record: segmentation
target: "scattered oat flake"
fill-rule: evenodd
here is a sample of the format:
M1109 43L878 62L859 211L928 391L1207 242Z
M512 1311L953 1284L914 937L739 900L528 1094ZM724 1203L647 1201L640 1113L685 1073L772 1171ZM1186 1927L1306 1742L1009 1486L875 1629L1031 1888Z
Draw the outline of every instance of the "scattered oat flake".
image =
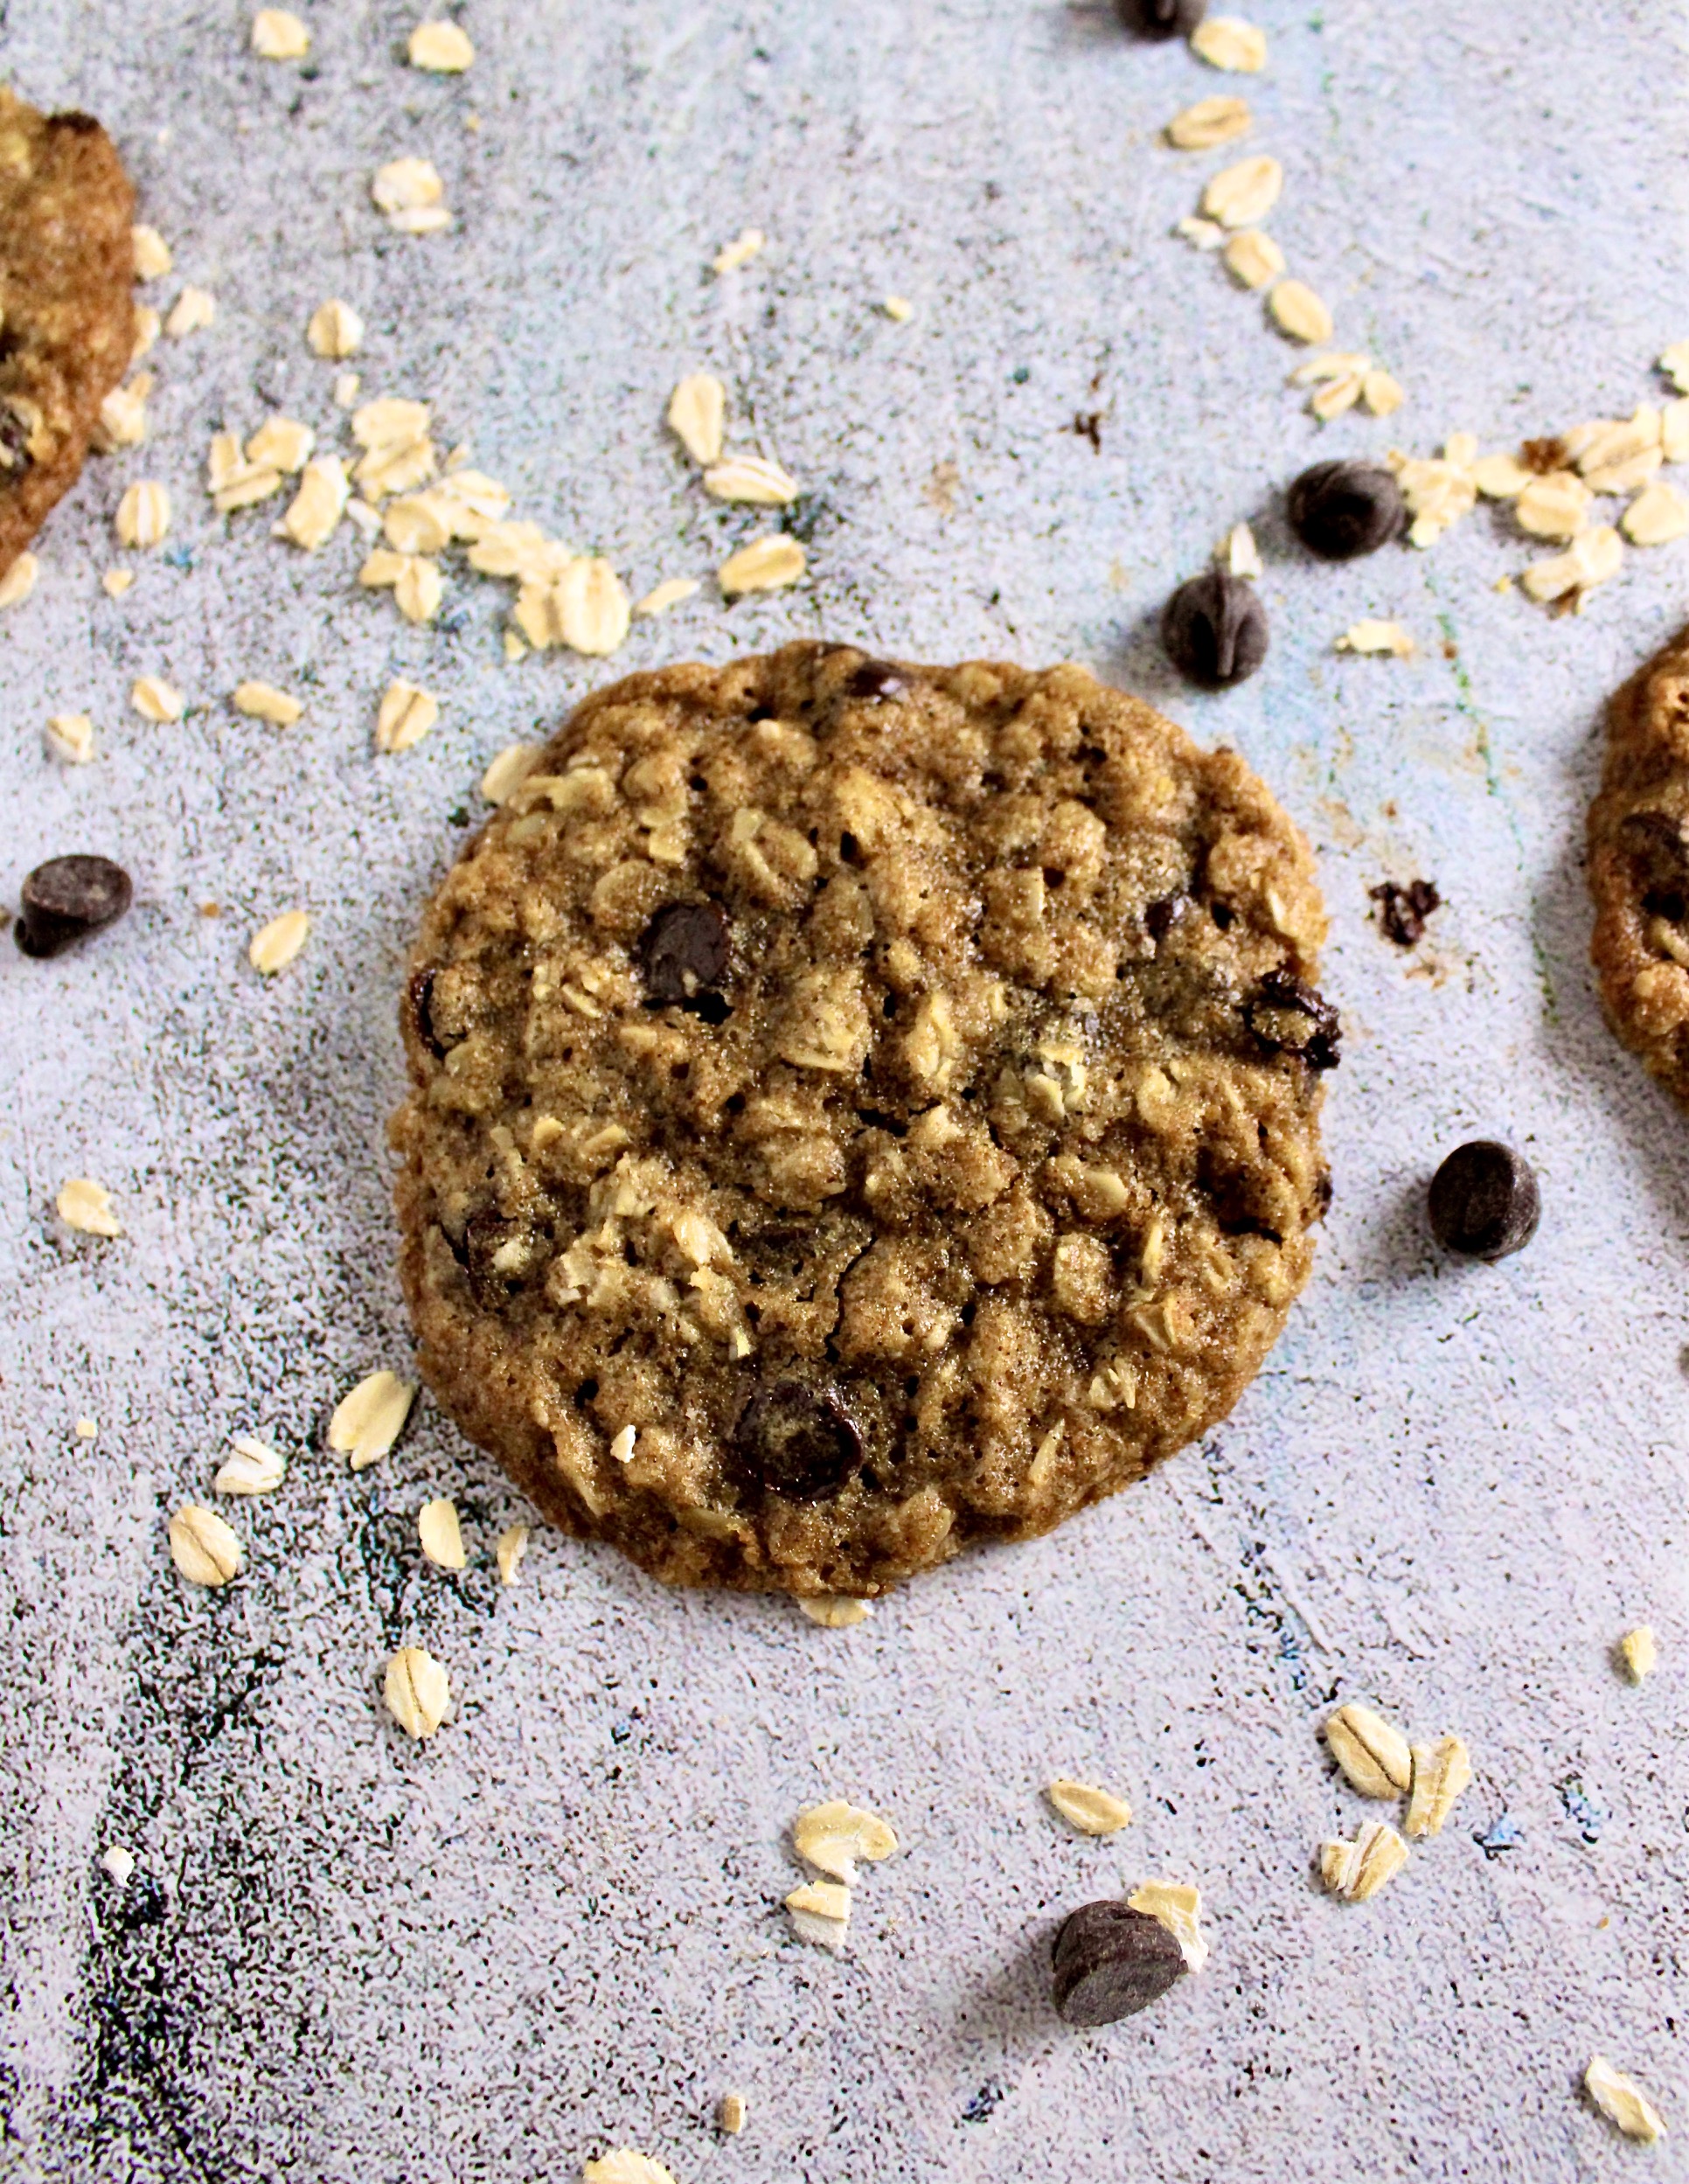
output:
M1316 388L1310 396L1308 406L1310 412L1323 422L1330 422L1352 410L1360 400L1364 392L1364 379L1359 373L1351 373L1328 381Z
M1689 500L1679 488L1668 483L1658 481L1646 486L1628 506L1620 519L1620 528L1633 544L1644 546L1666 543L1689 532Z
M1499 453L1480 458L1472 467L1473 480L1480 494L1492 499L1512 499L1520 495L1532 482L1533 473L1512 454Z
M423 557L407 556L393 586L395 602L402 616L414 624L430 623L443 602L443 580L436 563Z
M134 710L148 720L159 723L180 721L185 710L182 694L159 677L143 676L136 680L129 694Z
M1384 369L1373 368L1363 375L1362 393L1366 407L1373 415L1382 418L1394 414L1401 408L1406 399L1403 389L1393 375Z
M309 52L310 37L307 27L298 16L288 10L268 8L261 10L253 17L250 37L251 50L260 58L282 61L303 59Z
M135 1872L136 1861L132 1853L122 1844L112 1844L102 1854L99 1861L102 1868L119 1888L124 1888Z
M216 301L210 291L196 286L190 286L184 289L164 321L163 332L170 338L178 339L212 326L216 319Z
M1395 1829L1385 1821L1365 1822L1353 1841L1339 1839L1325 1841L1320 1850L1320 1874L1328 1890L1347 1902L1366 1902L1398 1873L1408 1860L1408 1847Z
M1216 221L1194 216L1188 216L1176 223L1175 233L1200 252L1211 252L1220 248L1227 241L1227 230Z
M349 1454L352 1471L363 1470L391 1450L404 1428L416 1392L414 1385L384 1369L366 1376L337 1406L330 1422L329 1445L335 1451Z
M444 19L421 23L411 33L407 47L407 57L411 66L427 73L460 73L469 69L475 59L474 46L467 33L456 24Z
M304 708L301 702L288 693L268 684L248 679L238 685L231 695L231 702L236 711L247 717L262 720L280 727L292 726L302 715Z
M147 282L167 275L172 268L172 254L168 245L157 229L149 225L135 224L131 229L135 275L137 281Z
M123 1231L112 1209L109 1190L91 1179L77 1178L66 1181L59 1191L55 1203L59 1218L72 1229L110 1240L122 1236Z
M18 553L0 581L0 611L20 603L31 595L38 580L39 562L34 554L27 551Z
M1202 213L1230 231L1252 226L1265 218L1277 202L1282 188L1282 170L1279 162L1267 155L1256 155L1224 170L1208 182L1199 208Z
M1665 403L1661 414L1661 447L1665 461L1671 465L1689 461L1689 395Z
M294 909L282 914L261 929L249 942L248 959L254 968L267 977L279 973L297 957L309 935L310 921L303 910Z
M350 304L333 297L317 307L307 324L307 343L315 354L327 359L341 360L355 353L363 340L365 326L361 316Z
M462 1542L460 1522L454 1503L448 1498L437 1498L424 1505L418 1515L418 1536L426 1557L437 1566L458 1572L466 1568L467 1557Z
M1653 2144L1665 2133L1665 2124L1658 2111L1630 2076L1616 2069L1607 2059L1598 2055L1592 2056L1584 2074L1584 2088L1599 2112L1627 2137L1644 2144Z
M1249 106L1240 97L1221 94L1199 101L1178 113L1166 127L1166 140L1177 149L1208 150L1247 134L1253 123Z
M882 299L881 309L887 317L899 323L907 323L914 316L914 305L908 299L898 295L890 295Z
M46 744L52 755L67 764L80 765L91 762L94 755L94 731L91 717L85 713L50 715L45 731Z
M1268 296L1268 307L1276 323L1289 337L1313 345L1331 339L1333 326L1331 312L1322 299L1306 284L1294 278L1278 282Z
M1058 1813L1081 1833L1093 1837L1111 1834L1130 1823L1131 1812L1128 1804L1102 1790L1070 1778L1056 1778L1046 1786L1046 1796Z
M129 547L149 548L159 545L170 531L170 499L165 485L150 480L131 483L122 495L115 515L115 526L119 543Z
M192 1584L215 1589L227 1584L241 1571L243 1558L240 1541L226 1522L213 1511L190 1503L177 1511L168 1522L167 1537L171 1557L178 1572Z
M514 1585L520 1564L525 1554L529 1541L530 1527L525 1524L518 1523L507 1528L500 1534L495 1546L495 1556L501 1582L507 1587Z
M494 806L503 803L533 769L543 746L537 743L518 743L507 747L495 756L483 775L480 784L482 796Z
M747 227L732 242L724 247L712 261L713 271L718 275L724 275L740 268L754 258L765 247L766 237L761 231Z
M1225 245L1224 261L1229 271L1244 285L1252 289L1262 289L1283 273L1286 261L1277 243L1263 231L1248 227L1231 238Z
M1609 526L1600 526L1581 532L1565 554L1530 565L1519 580L1529 597L1541 603L1588 591L1616 576L1623 562L1623 542L1617 531Z
M220 1494L252 1497L273 1492L282 1485L285 1471L285 1461L279 1450L253 1436L237 1436L231 1443L231 1451L213 1478L213 1490Z
M414 1739L424 1740L433 1735L452 1714L448 1672L423 1648L400 1648L390 1660L384 1680L384 1700L395 1721Z
M711 497L726 502L767 506L787 506L797 498L799 489L796 483L779 464L756 456L732 456L705 470L702 483Z
M671 2172L661 2163L629 2147L613 2150L597 2160L585 2162L582 2172L584 2184L677 2184Z
M633 604L632 613L636 616L648 618L664 614L674 606L696 595L702 588L699 580L689 578L672 578L663 581Z
M801 542L784 534L772 533L759 538L728 558L717 571L718 584L724 595L732 596L785 588L800 581L807 570L807 554Z
M384 695L379 709L375 735L377 750L393 755L409 749L422 740L437 722L440 711L439 700L424 688L401 680L393 681Z
M1243 19L1226 17L1211 17L1199 23L1190 37L1190 45L1199 57L1215 68L1232 73L1260 73L1268 59L1266 33Z
M104 572L101 578L102 588L109 597L115 599L123 595L132 586L135 581L135 572L124 567L113 567Z
M97 1438L98 1429L97 1423L93 1418L79 1417L75 1422L74 1431L79 1439L90 1442Z
M890 1825L873 1813L837 1800L801 1812L794 1825L794 1846L802 1857L824 1874L847 1886L853 1881L857 1859L878 1862L897 1852L898 1840Z
M1352 1785L1362 1794L1376 1799L1393 1800L1411 1786L1413 1764L1408 1742L1400 1730L1368 1708L1351 1702L1337 1709L1324 1722L1322 1732L1334 1760Z
M154 347L162 331L162 321L159 312L150 305L136 304L134 313L134 339L131 353L131 361L138 361Z
M1618 1643L1617 1652L1620 1664L1631 1683L1639 1683L1657 1670L1658 1659L1658 1649L1654 1631L1651 1626L1642 1625L1625 1632Z
M151 374L141 373L129 384L115 389L103 399L99 411L96 440L101 452L110 452L123 447L142 444L147 435L145 404L154 384Z
M628 636L631 610L622 582L611 563L597 557L583 557L572 561L557 581L553 596L560 642L582 656L602 657L615 650Z
M247 463L273 468L289 474L301 470L311 455L316 437L314 430L302 422L278 414L268 420L248 440L245 451Z
M407 557L386 547L376 547L367 555L359 570L358 581L361 587L372 589L392 588L407 567Z
M789 1893L783 1901L799 1939L825 1947L837 1948L842 1944L851 1914L850 1888L836 1881L809 1882Z
M450 213L443 203L443 184L432 162L409 156L392 162L379 169L372 182L372 199L398 232L418 234L437 232L449 224Z
M344 463L337 456L306 462L297 489L276 529L279 534L307 553L319 549L331 537L349 504L351 490Z
M637 1438L637 1429L629 1423L622 1427L612 1436L609 1451L613 1460L624 1464L631 1462Z
M809 1620L824 1628L834 1629L851 1627L870 1617L874 1613L874 1604L870 1599L844 1596L797 1596L796 1605Z
M737 2135L744 2130L748 2110L743 2095L731 2091L722 2095L717 2106L717 2119L720 2129L728 2135Z
M1152 1879L1141 1884L1128 1899L1128 1907L1157 1919L1177 1940L1190 1972L1199 1973L1205 1967L1209 1952L1209 1944L1200 1930L1200 1893L1197 1885Z
M1592 497L1588 486L1568 470L1532 476L1514 500L1515 515L1521 528L1534 536L1562 539L1574 538L1585 526Z
M357 402L362 385L360 375L355 372L346 372L337 376L333 383L332 398L337 407L345 409L351 408Z
M451 543L454 534L453 507L443 488L395 497L388 503L383 516L383 530L388 544L400 553L408 554L437 554Z
M1366 655L1388 655L1405 659L1412 657L1415 650L1414 639L1402 625L1396 622L1368 619L1354 623L1337 641L1335 650Z

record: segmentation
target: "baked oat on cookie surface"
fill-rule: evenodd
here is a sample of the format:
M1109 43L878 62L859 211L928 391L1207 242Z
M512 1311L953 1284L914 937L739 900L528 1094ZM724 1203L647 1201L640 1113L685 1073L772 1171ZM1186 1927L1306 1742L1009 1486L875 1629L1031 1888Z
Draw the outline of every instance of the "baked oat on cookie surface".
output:
M1338 1021L1312 984L1325 922L1309 852L1292 824L1234 753L1201 753L1174 724L1079 669L887 664L847 648L802 643L717 670L692 664L629 678L583 703L448 876L424 915L403 1012L413 1092L395 1119L403 1269L425 1374L445 1408L566 1529L606 1538L665 1580L872 1595L977 1539L1029 1537L1128 1482L1227 1412L1258 1367L1304 1280L1328 1189L1317 1122Z
M134 344L134 191L115 150L100 122L81 113L45 115L0 87L0 576L36 534L47 513L79 476L102 404L129 361Z
M1689 636L1687 630L1638 672L1612 699L1602 785L1589 816L1589 879L1597 914L1591 950L1605 1012L1616 1033L1679 1100L1689 1103Z

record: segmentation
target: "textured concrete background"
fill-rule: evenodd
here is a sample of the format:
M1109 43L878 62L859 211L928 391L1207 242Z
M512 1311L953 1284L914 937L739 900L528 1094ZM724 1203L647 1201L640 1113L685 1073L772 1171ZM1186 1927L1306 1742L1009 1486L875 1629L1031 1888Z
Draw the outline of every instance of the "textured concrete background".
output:
M137 908L116 933L54 964L0 954L0 1903L5 1907L0 2173L31 2179L286 2179L316 2184L540 2179L627 2139L699 2179L1520 2179L1686 2176L1684 1566L1689 1170L1682 1120L1602 1029L1590 991L1579 848L1604 694L1684 620L1686 550L1637 555L1580 619L1551 620L1491 587L1526 557L1483 510L1431 553L1317 571L1286 550L1274 494L1311 456L1476 431L1488 448L1637 402L1685 316L1684 16L1667 4L1262 5L1271 70L1241 87L1051 0L860 0L843 10L700 0L546 9L467 0L478 63L457 83L407 71L401 7L319 7L309 72L247 59L243 10L184 0L10 0L0 66L31 96L106 118L185 278L217 292L216 329L158 351L150 445L95 464L45 534L38 593L0 621L0 901L48 853L110 851L137 875ZM393 1270L383 1121L398 1092L395 971L423 894L463 838L484 760L623 669L814 631L919 657L1081 657L1243 748L1320 844L1349 1045L1327 1109L1338 1193L1314 1281L1268 1372L1210 1443L1045 1543L970 1559L832 1634L778 1602L669 1596L609 1555L539 1533L512 1592L489 1563L515 1498L427 1406L395 1455L356 1479L323 1446L328 1410L357 1376L409 1354ZM814 584L725 614L709 590L605 663L501 659L502 586L456 581L433 632L354 588L354 538L308 561L268 539L269 511L220 523L198 490L208 436L283 406L327 430L336 417L303 320L331 292L366 313L365 391L422 394L542 522L615 558L634 588L712 566L755 521L705 505L658 421L681 369L717 368L757 442L806 483ZM1280 384L1292 356L1214 265L1167 236L1215 166L1156 143L1173 110L1214 89L1246 89L1289 178L1275 229L1301 270L1409 390L1401 418L1316 428ZM1452 1826L1371 1906L1337 1908L1311 1878L1317 1841L1372 1812L1334 1781L1314 1726L1340 1695L1470 1740L1478 1777ZM1076 2035L1048 2014L1046 1943L1066 1908L1152 1873L1199 1878L1211 1906L1211 1969L1129 2025ZM1168 587L1240 516L1260 516L1276 650L1256 683L1213 702L1169 687L1146 632ZM1498 1269L1454 1268L1427 1247L1419 1195L1438 1154L1477 1130L1505 1131L1540 1161L1547 1214L1535 1247ZM835 1961L786 1936L791 1814L833 1793L882 1809L905 1850L864 1881L849 1954ZM250 1576L219 1597L175 1578L163 1527L243 1430L290 1452L283 1491L237 1510ZM380 1666L406 1640L449 1665L462 1718L419 1749L380 1711ZM122 603L101 593L118 492L141 475L171 484L177 525ZM372 169L401 152L438 162L457 226L429 241L390 235L368 205ZM1623 2145L1575 2091L1592 2048L1637 2074L1678 2127L1651 2155ZM1058 1770L1123 1791L1138 1817L1109 1843L1074 1840L1039 1799ZM372 755L374 704L394 672L441 693L441 726L407 757ZM1414 957L1380 937L1366 889L1428 873L1449 899ZM461 1582L420 1563L414 1512L436 1492L458 1498L473 1557ZM268 985L243 960L253 926L297 901L317 921L305 955ZM1400 615L1426 648L1412 664L1334 659L1331 639L1359 613ZM129 1234L108 1245L63 1230L52 1198L77 1172L110 1186ZM294 731L233 718L223 694L252 674L309 695ZM42 755L45 714L91 710L101 758L72 773ZM1609 1649L1636 1620L1659 1630L1663 1673L1633 1692ZM124 695L143 671L189 693L180 727L140 722ZM747 222L768 230L764 258L716 284L707 257ZM753 2110L737 2142L709 2122L729 2085ZM95 1862L118 1840L141 1861L122 1895ZM1100 409L1101 453L1064 427Z

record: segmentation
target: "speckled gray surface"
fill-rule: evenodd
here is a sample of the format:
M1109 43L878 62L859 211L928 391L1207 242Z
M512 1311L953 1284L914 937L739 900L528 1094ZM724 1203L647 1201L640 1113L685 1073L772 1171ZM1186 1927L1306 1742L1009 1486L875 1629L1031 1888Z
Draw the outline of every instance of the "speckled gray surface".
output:
M31 96L101 114L188 279L216 290L218 326L156 353L152 442L91 469L45 532L38 594L0 620L0 900L47 853L109 850L137 875L136 910L97 945L50 965L0 956L0 2174L45 2179L532 2180L627 2141L702 2179L1595 2179L1684 2176L1686 1150L1682 1119L1604 1033L1591 998L1579 845L1604 694L1684 620L1689 549L1637 555L1581 618L1550 620L1491 586L1525 556L1483 511L1432 552L1320 572L1288 552L1273 494L1313 452L1518 436L1633 406L1684 317L1686 30L1673 5L1262 6L1272 66L1248 91L1289 181L1275 230L1302 271L1409 389L1401 417L1319 429L1296 409L1258 303L1166 233L1224 156L1175 156L1154 132L1217 80L1180 48L1132 47L1104 15L1034 0L464 9L481 57L462 82L402 66L403 10L319 8L309 73L247 59L239 7L10 0L0 66ZM513 1591L489 1566L513 1497L429 1408L387 1463L355 1478L323 1446L327 1411L355 1376L408 1356L393 1269L382 1125L397 1089L394 976L419 901L458 844L485 758L622 669L819 631L920 657L1081 657L1243 749L1320 845L1349 1046L1327 1109L1338 1193L1315 1279L1268 1372L1210 1443L1042 1544L970 1559L832 1633L776 1602L669 1596L607 1555L539 1534ZM724 614L711 588L605 663L501 659L502 586L456 579L432 633L354 589L351 537L309 561L269 539L268 511L219 523L198 490L209 433L284 406L327 429L336 416L302 323L333 292L366 313L365 391L423 393L531 513L648 583L708 567L754 524L704 504L658 421L679 370L718 368L755 442L805 481L814 584ZM1477 1777L1453 1825L1372 1905L1338 1909L1313 1883L1318 1839L1363 1817L1313 1735L1338 1694L1470 1738ZM1199 1878L1211 1906L1211 1968L1128 2026L1074 2034L1048 2014L1046 1944L1063 1909L1151 1873ZM1146 633L1164 589L1242 515L1261 516L1276 650L1257 683L1214 702L1170 688ZM1439 1151L1481 1129L1529 1146L1547 1207L1533 1249L1498 1269L1457 1269L1428 1247L1418 1197ZM836 1961L786 1937L791 1814L826 1793L884 1810L905 1848L862 1882L850 1952ZM167 1562L164 1518L205 1486L228 1434L260 1430L292 1457L280 1495L236 1510L250 1575L222 1597L188 1591ZM462 1715L428 1749L409 1748L379 1710L380 1665L406 1639L449 1665ZM408 151L438 162L457 225L431 241L388 235L367 204L373 165ZM169 481L177 522L122 603L100 591L120 489L143 474ZM1677 2128L1651 2154L1625 2146L1576 2095L1592 2048L1637 2073ZM1058 1770L1121 1789L1137 1819L1109 1843L1074 1840L1038 1797ZM373 706L395 671L441 693L441 727L405 758L372 755ZM1366 889L1426 873L1449 898L1416 956L1380 937ZM463 1508L473 1559L461 1582L419 1564L414 1512L442 1491ZM243 961L254 924L297 901L316 920L305 955L268 986ZM52 1193L75 1172L108 1184L129 1233L103 1244L63 1230ZM1400 616L1424 647L1410 664L1334 659L1332 638L1360 613ZM309 711L286 734L231 716L223 693L248 674L299 687ZM90 710L101 756L71 773L41 753L46 713ZM1639 1691L1615 1677L1609 1648L1638 1620L1658 1629L1665 1666ZM180 727L139 721L124 694L148 671L189 694ZM706 259L748 222L771 238L756 265L718 285ZM710 2125L729 2085L752 2105L738 2141ZM113 1840L140 1861L122 1895L96 1864Z

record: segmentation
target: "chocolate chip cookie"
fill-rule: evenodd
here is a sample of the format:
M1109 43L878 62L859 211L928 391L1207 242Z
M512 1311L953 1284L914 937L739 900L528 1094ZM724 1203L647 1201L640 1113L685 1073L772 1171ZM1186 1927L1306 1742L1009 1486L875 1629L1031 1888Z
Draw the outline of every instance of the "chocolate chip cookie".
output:
M425 915L401 1012L413 1090L393 1121L404 1278L426 1377L447 1411L566 1529L608 1540L666 1581L869 1596L977 1541L1028 1538L1129 1482L1227 1413L1257 1369L1303 1282L1329 1187L1317 1132L1323 1074L1338 1061L1338 1019L1313 984L1325 922L1309 852L1291 822L1234 753L1201 753L1176 726L1078 668L919 667L806 643L718 670L690 664L624 679L582 704L445 879Z
M1626 685L1611 703L1603 782L1589 817L1589 880L1597 910L1592 951L1605 1012L1618 1036L1680 1100L1689 1104L1689 632L1684 633Z
M0 576L33 538L48 512L79 476L104 399L117 383L133 352L133 188L114 146L98 121L74 111L46 116L0 87Z

